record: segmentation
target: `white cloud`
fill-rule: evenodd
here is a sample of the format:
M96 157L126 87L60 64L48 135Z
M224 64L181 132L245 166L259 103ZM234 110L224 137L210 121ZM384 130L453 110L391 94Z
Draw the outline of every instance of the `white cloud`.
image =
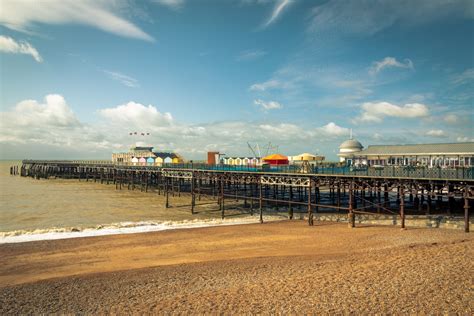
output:
M474 81L474 68L470 68L468 69L467 69L463 72L459 74L452 76L451 81L454 85L460 85L472 82Z
M416 103L406 104L402 106L397 105L387 102L368 102L361 104L362 112L360 116L355 119L355 122L382 122L385 117L410 118L425 117L429 115L429 110L427 106L420 103Z
M43 60L38 51L29 43L25 41L16 42L13 38L5 36L0 35L0 51L8 53L20 54L24 54L31 55L36 61L41 63Z
M339 126L333 122L331 122L327 124L326 125L319 128L316 130L318 131L324 135L329 136L348 136L349 134L349 130L350 129Z
M266 110L281 109L282 107L283 106L279 103L275 101L264 101L260 99L256 99L255 101L254 99L254 104L262 107L262 109Z
M392 67L408 69L413 70L414 68L412 61L409 59L405 59L404 62L400 62L395 59L397 58L391 57L385 57L383 60L374 62L369 70L370 75L375 75L381 71L385 68L390 68Z
M318 34L325 35L332 33L354 34L361 35L373 35L397 23L405 27L443 19L447 17L456 18L470 18L474 17L474 11L471 0L456 0L452 1L440 0L418 0L414 6L412 0L385 1L378 0L358 1L330 0L315 7L312 11L312 15L309 30Z
M265 22L264 27L267 27L274 22L285 9L286 8L287 8L292 1L290 0L278 0L273 10L271 15L267 21Z
M165 126L170 126L173 122L173 117L169 112L163 113L159 112L155 106L150 105L146 106L132 101L125 104L110 108L102 109L98 111L100 115L108 120L108 122L122 126L127 126L136 128L141 127L149 129L156 129Z
M464 136L459 136L461 137L457 137L457 142L474 142L474 138L472 138Z
M265 82L253 84L250 88L251 91L264 91L269 89L273 89L282 86L281 82L280 82L277 80L269 80Z
M162 5L163 5L175 10L180 9L184 4L184 0L154 0L152 1Z
M1 5L0 16L0 24L13 30L31 33L37 24L50 24L54 25L65 24L80 24L90 26L120 36L139 39L149 41L154 41L153 37L146 33L134 24L119 16L116 12L115 2L103 0L43 0L39 1L31 0L3 0Z
M103 70L104 73L108 75L111 79L121 82L125 86L134 88L139 87L139 83L136 79L118 72L109 71L107 70Z
M242 52L237 56L236 60L239 61L248 61L257 59L262 57L266 55L267 54L265 51L261 50L247 50Z
M424 135L429 136L443 138L447 136L445 132L444 131L440 129L435 129L437 130L430 130Z
M37 126L64 127L79 125L79 122L75 115L62 96L55 94L51 94L46 96L43 104L35 100L25 100L20 102L14 107L13 111L3 113L2 118L4 119L4 123L8 125L14 124L23 128L29 128Z
M450 124L456 124L459 120L458 116L454 114L449 114L447 115L442 119L447 123Z

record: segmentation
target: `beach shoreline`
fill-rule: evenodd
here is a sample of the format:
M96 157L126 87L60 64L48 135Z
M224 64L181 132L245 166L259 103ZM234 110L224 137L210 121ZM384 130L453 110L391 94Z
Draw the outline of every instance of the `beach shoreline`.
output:
M409 312L451 312L464 314L473 312L472 278L469 277L474 253L474 236L455 230L416 228L404 230L395 227L367 225L352 229L341 223L318 223L312 228L306 222L296 220L252 224L194 228L134 234L67 239L0 245L0 310L1 314L55 312L65 313L84 312L113 312L118 313L141 312L165 313L169 312L196 313L273 313L348 312L355 311L372 313Z

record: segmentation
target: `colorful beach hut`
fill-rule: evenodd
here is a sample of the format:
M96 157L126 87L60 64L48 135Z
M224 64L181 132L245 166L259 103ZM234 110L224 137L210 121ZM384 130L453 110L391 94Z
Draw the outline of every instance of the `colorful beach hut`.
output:
M272 165L288 165L289 162L288 157L280 154L273 154L263 158L264 163L266 163Z

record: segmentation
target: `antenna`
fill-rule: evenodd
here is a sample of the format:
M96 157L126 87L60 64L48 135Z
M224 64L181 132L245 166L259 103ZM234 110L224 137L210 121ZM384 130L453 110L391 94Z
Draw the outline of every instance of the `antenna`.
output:
M251 143L247 142L248 146L253 154L255 158L256 156L257 158L257 155L254 149L250 144Z

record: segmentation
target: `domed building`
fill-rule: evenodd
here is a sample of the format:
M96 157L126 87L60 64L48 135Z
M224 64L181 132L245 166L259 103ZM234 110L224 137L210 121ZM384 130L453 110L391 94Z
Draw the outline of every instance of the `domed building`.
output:
M339 147L339 153L338 155L340 159L340 162L346 162L346 164L351 165L353 163L352 159L354 155L354 153L357 153L363 150L363 146L358 140L354 139L351 136L351 138L343 142Z

